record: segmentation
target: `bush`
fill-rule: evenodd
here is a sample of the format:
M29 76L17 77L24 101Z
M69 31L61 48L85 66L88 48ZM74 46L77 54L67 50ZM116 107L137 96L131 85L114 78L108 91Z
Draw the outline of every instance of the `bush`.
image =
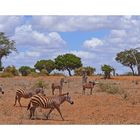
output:
M38 80L34 85L33 87L38 88L43 87L44 88L48 88L48 84L46 84L44 80Z
M124 93L124 90L116 85L109 83L99 83L99 86L102 91L107 92L111 94L116 94L117 93L121 94Z
M50 74L46 71L48 70L42 69L39 74L41 76L48 76Z
M9 72L9 75L18 76L19 75L18 70L14 67L16 66L9 66L4 69L4 73L7 73L4 75L8 75Z
M19 72L23 75L21 76L28 76L31 72L35 72L35 69L31 68L28 66L22 66L19 68Z
M0 74L0 77L4 77L2 78L9 77L14 77L14 75L12 73L4 72Z
M83 71L86 71L87 76L89 76L93 75L96 70L95 68L89 66L87 67L81 67L74 70L74 74L77 76L82 76L83 75Z
M35 72L32 72L28 75L34 77L39 77L39 74Z

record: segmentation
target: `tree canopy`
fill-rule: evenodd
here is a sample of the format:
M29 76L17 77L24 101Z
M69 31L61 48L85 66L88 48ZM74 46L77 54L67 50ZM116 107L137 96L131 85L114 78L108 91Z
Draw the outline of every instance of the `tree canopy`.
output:
M41 73L42 70L46 70L49 74L50 73L55 69L55 62L52 60L39 60L41 61L37 61L35 65L34 64L35 69L39 70Z
M115 69L109 65L103 64L105 65L101 66L101 69L104 73L104 78L106 79L110 79L111 72Z
M121 63L121 64L130 68L134 76L135 73L134 70L135 65L136 66L138 71L138 75L140 75L140 68L139 70L140 66L140 63L139 65L140 59L140 52L139 52L135 49L131 49L129 50L125 50L121 52L117 53L117 54L116 58L115 58L117 62Z
M71 73L71 71L82 66L81 58L80 58L73 54L63 54L65 55L60 55L56 58L55 59L55 65L57 70L63 70L61 71L67 70L69 74L69 76L73 75Z
M12 51L17 51L15 47L15 41L11 40L7 37L5 35L3 32L0 32L0 71L3 69L2 64L2 59L5 55L6 58L11 52L12 54Z

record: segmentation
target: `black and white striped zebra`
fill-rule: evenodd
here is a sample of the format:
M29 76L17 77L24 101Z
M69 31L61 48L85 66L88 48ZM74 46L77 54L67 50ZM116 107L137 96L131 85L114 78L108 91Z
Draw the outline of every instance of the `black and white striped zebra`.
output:
M3 95L4 93L4 92L2 88L3 87L0 87L0 91Z
M21 98L31 98L32 96L40 93L44 96L45 95L44 92L44 88L36 88L35 91L31 91L27 92L26 90L22 89L17 89L15 98L15 102L14 107L16 104L18 100L19 105L22 106L20 102Z
M66 101L70 103L70 104L74 104L73 100L72 102L70 95L69 97L69 93L65 93L67 94L62 94L60 95L47 97L45 96L36 95L32 96L30 102L29 102L27 110L31 109L30 110L30 118L31 120L33 116L34 118L34 113L37 107L40 107L46 109L50 108L50 110L46 116L47 120L51 112L55 109L58 111L63 121L64 119L61 113L60 109L60 105L64 102Z

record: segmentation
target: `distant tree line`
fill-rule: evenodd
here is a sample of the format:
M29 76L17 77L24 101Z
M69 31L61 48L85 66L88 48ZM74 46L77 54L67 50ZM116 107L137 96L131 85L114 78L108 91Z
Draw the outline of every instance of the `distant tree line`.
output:
M95 74L96 68L89 66L86 67L82 65L81 58L80 58L73 54L68 53L63 55L58 55L54 60L48 59L50 60L39 60L35 63L34 68L28 67L30 66L22 66L17 70L15 66L9 66L5 68L2 65L2 58L4 57L8 57L10 53L15 52L17 52L17 50L15 46L15 41L10 39L2 32L0 32L0 71L3 71L3 76L17 76L20 74L23 76L34 75L32 76L41 75L50 75L54 70L63 71L67 71L70 77L71 75L72 77L72 70L77 77L77 75L81 76L83 70L86 71L88 77L89 76ZM129 71L129 75L136 75L140 76L140 52L138 51L140 48L134 48L136 49L131 49L122 51L116 54L116 56L115 60L119 63L120 63L124 66L129 67L131 71L131 74ZM111 73L113 73L114 76L115 74L115 68L112 67L112 66L105 64L101 66L101 69L103 73L105 79L109 79L111 77ZM135 71L135 66L137 70L137 72L135 72Z

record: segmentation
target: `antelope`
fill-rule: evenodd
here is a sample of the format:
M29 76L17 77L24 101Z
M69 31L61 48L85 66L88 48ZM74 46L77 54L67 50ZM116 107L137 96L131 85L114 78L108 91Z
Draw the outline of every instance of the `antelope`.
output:
M88 83L84 83L83 86L83 94L85 94L85 90L88 89L90 89L90 95L92 95L92 91L96 83L96 81L89 81Z
M55 89L59 89L59 94L62 94L63 84L63 83L67 83L64 81L64 78L61 78L59 83L52 83L52 87L51 85L52 91L52 95L54 95L54 91Z

